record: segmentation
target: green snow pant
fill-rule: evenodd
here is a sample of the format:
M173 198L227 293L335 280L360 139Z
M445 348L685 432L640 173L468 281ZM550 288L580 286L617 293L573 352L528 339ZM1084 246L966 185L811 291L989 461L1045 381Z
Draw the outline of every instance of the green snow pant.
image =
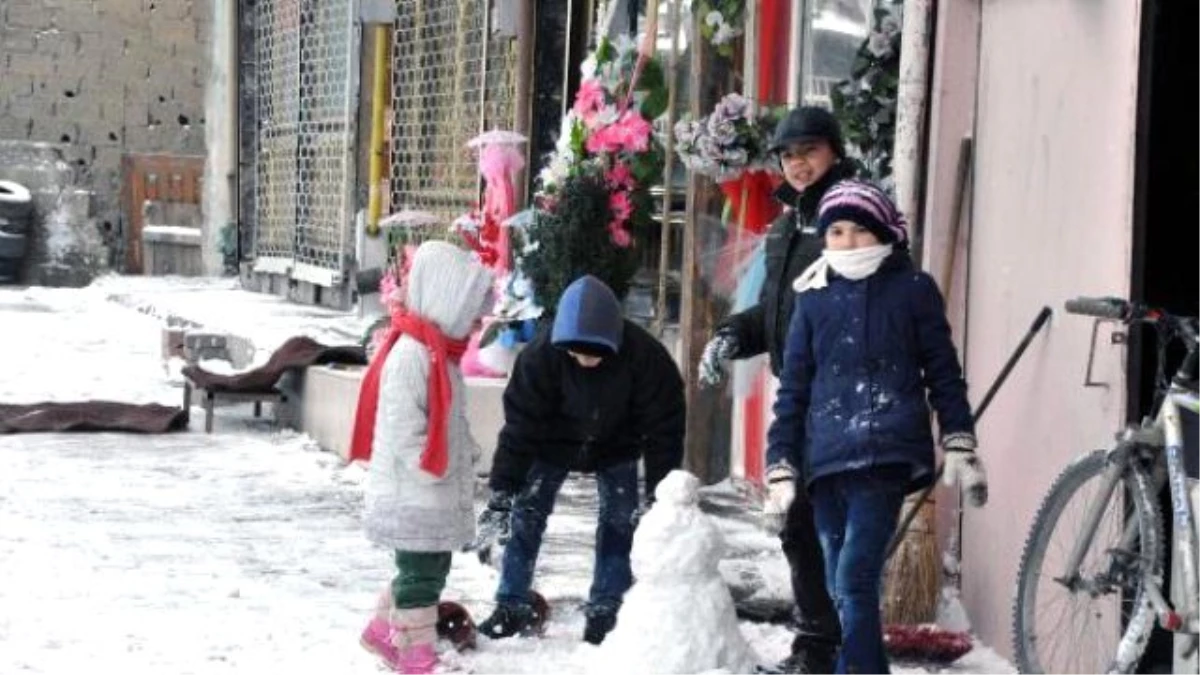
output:
M434 606L438 604L450 570L452 553L448 552L416 552L396 550L394 559L399 573L393 580L391 586L395 607L401 609Z

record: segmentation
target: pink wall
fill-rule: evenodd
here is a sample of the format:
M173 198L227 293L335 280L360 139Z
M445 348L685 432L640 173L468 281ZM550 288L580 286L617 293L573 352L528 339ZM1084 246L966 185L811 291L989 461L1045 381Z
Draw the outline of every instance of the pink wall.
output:
M1109 330L1102 330L1093 374L1109 388L1082 388L1092 322L1062 313L1063 300L1080 294L1125 295L1129 287L1140 0L947 0L940 5L932 122L927 225L927 268L938 276L946 246L959 139L970 124L973 95L978 94L973 195L969 232L963 235L969 263L965 278L960 265L954 292L970 309L955 312L972 401L976 405L1043 305L1050 305L1056 315L1031 346L979 426L981 453L990 474L992 501L984 510L966 512L963 529L963 601L982 640L1007 654L1011 645L1010 616L1018 559L1033 513L1050 483L1065 464L1080 453L1109 444L1124 412L1124 350L1108 343ZM978 71L972 52L978 28Z
M961 355L964 347L966 293L970 204L969 184L960 204L962 216L956 233L953 224L957 193L961 190L958 176L963 137L973 135L974 107L978 61L978 27L981 7L978 0L944 0L938 4L933 73L931 77L929 142L926 181L926 208L923 218L923 265L937 280L947 302L947 309L955 340ZM945 551L951 534L957 527L958 496L940 487L936 496L936 521L939 541ZM954 251L953 269L947 280L945 270L953 245Z

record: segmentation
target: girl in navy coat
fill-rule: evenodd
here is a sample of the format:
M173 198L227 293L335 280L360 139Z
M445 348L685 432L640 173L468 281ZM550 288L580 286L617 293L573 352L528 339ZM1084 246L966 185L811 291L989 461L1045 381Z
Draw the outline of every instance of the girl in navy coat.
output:
M885 193L870 184L849 180L834 185L819 202L817 227L827 246L821 258L795 280L796 305L792 315L773 423L769 432L768 464L793 466L800 477L797 489L808 489L825 560L826 582L838 608L844 636L836 672L888 673L880 615L880 588L887 544L892 537L905 495L928 485L934 479L934 447L929 408L937 412L947 484L960 483L976 507L986 502L986 478L975 452L974 426L962 373L939 292L932 278L912 266L904 220Z

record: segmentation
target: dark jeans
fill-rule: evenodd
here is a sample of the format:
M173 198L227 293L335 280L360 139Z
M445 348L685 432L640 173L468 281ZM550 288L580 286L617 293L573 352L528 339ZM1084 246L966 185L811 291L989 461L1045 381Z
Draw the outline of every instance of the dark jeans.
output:
M796 496L787 512L783 530L780 535L783 552L788 562L796 608L797 635L793 645L793 653L808 648L835 650L841 642L841 629L837 612L826 583L824 558L814 521L813 509L804 485L797 483Z
M633 583L630 560L633 532L633 515L639 503L637 461L631 461L597 471L599 507L593 580L589 595L590 609L615 612L620 606L623 596ZM527 474L525 485L513 502L510 539L505 548L500 581L496 599L499 604L519 605L528 604L534 572L548 517L552 513L557 496L569 470L536 460Z
M887 546L894 532L904 497L905 482L866 471L852 471L819 478L812 486L812 500L816 524L824 554L827 582L839 611L843 633L843 641L837 664L837 673L889 673L888 664L883 641L880 605L881 582Z
M396 550L395 561L398 572L391 585L395 607L403 609L432 606L438 604L450 570L452 554L448 552L415 552Z

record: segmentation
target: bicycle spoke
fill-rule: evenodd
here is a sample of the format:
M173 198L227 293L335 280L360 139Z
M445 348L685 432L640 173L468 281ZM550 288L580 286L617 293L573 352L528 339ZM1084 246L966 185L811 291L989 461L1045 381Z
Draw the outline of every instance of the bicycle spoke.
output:
M1113 498L1104 504L1090 547L1084 553L1073 581L1076 585L1073 590L1058 581L1066 572L1064 565L1074 551L1074 542L1093 509L1100 507L1100 484L1092 481L1081 485L1059 514L1055 532L1062 534L1046 539L1039 569L1029 577L1033 587L1034 619L1033 643L1042 667L1049 672L1094 672L1105 667L1110 642L1114 644L1119 611L1114 611L1120 596L1108 585L1100 575L1109 573L1113 568L1112 550L1120 543L1125 521L1120 517L1121 501Z

